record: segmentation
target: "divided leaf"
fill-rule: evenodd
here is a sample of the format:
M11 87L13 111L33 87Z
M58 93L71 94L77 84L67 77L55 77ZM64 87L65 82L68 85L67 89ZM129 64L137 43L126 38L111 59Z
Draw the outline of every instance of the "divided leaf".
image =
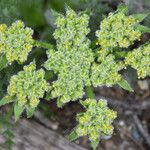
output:
M0 58L0 72L3 68L7 67L8 63L8 62L5 55L1 55Z
M9 103L14 102L14 97L8 96L4 97L4 98L0 100L0 106L2 106Z
M128 91L133 92L134 91L128 82L124 79L122 79L122 80L118 82L118 85L124 89Z
M24 107L19 105L16 103L14 107L14 108L15 121L17 121L20 117L24 110Z
M27 114L27 118L31 118L32 117L35 110L36 109L28 106L26 109Z
M77 139L78 138L78 134L74 131L72 131L68 136L68 140L73 141Z
M120 4L122 5L119 5L117 11L120 12L124 13L124 14L128 13L128 6L124 4Z
M139 25L135 28L138 30L142 32L143 33L150 33L150 28L146 26L140 25Z
M133 14L132 16L138 20L139 20L139 22L143 21L150 13L142 13L138 14Z
M91 141L91 145L93 149L93 150L97 150L96 149L99 143L99 140L95 140L97 141Z

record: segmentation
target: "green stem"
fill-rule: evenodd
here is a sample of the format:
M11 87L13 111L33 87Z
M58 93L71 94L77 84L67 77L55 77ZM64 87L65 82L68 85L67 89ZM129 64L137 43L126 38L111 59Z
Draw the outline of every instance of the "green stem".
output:
M54 72L52 71L46 71L45 76L45 80L49 80L50 79L54 76Z
M123 51L121 52L115 52L116 57L119 58L125 58L128 53L128 52Z
M88 86L86 87L87 95L88 97L92 99L95 98L95 95L94 95L92 87Z
M39 47L41 47L45 49L53 49L54 47L54 45L44 42L34 40L34 46Z
M0 71L6 67L7 67L8 63L6 56L7 55L2 54L1 56L0 54Z

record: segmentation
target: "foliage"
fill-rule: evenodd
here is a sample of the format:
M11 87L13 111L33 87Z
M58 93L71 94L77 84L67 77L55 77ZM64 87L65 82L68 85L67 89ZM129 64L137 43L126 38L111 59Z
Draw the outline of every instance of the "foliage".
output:
M86 110L86 111L77 115L77 120L79 123L71 134L69 139L75 139L80 136L88 135L91 141L91 145L95 149L99 142L101 135L113 135L113 128L112 123L116 116L116 112L108 108L105 100L96 101L91 87L104 86L112 86L117 84L128 91L134 91L129 84L122 76L122 71L131 66L137 70L138 78L143 78L150 75L150 66L149 61L150 55L149 50L150 46L149 42L136 49L132 49L131 45L133 45L135 41L140 40L143 33L150 32L149 28L139 24L148 15L146 14L127 15L127 6L121 5L114 13L110 13L100 24L100 30L96 31L97 39L89 39L90 28L89 27L89 13L85 11L77 13L69 7L66 8L66 14L64 15L57 13L55 23L56 27L53 36L56 41L56 46L46 42L36 41L33 37L33 29L26 27L22 21L16 21L9 27L5 24L0 24L0 74L7 74L6 69L13 68L14 63L16 67L19 63L22 66L21 71L17 68L15 73L8 73L7 82L6 83L0 83L1 89L8 84L8 80L10 79L6 96L0 100L0 107L9 103L14 102L14 108L15 120L19 119L25 109L27 113L27 117L31 117L40 101L47 93L46 98L57 98L57 103L58 107L62 107L65 103L83 98L85 89L87 90L87 96L90 98L80 102ZM41 62L36 66L34 59L36 58L39 62L42 56L42 63L44 59L45 61L42 66L47 70L41 69ZM36 48L32 51L33 47L41 48L39 53ZM94 8L98 1L94 1ZM46 53L43 49L47 49ZM36 71L36 67L40 69Z
M7 0L7 3L6 0L0 0L0 22L4 23L8 25L9 25L16 20L23 20L29 25L33 27L43 26L42 25L44 24L43 13L43 0L22 0Z

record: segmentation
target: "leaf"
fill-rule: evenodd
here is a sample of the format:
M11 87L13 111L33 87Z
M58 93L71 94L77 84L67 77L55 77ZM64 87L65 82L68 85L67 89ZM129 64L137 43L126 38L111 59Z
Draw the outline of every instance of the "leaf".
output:
M136 28L138 30L142 32L143 33L150 33L150 28L146 26L141 25L137 25Z
M62 107L64 103L58 98L57 101L57 107L62 108Z
M1 101L0 99L0 106L2 106L9 103L14 102L14 97L8 96L4 97Z
M97 141L91 141L91 147L94 149L92 150L96 150L97 147L99 143L99 140L95 140Z
M150 13L142 13L144 14L140 13L142 14L135 14L131 15L136 19L140 21L139 22L143 21Z
M120 12L124 13L124 14L128 13L128 6L124 4L120 4L122 5L119 5L117 11Z
M45 80L49 80L50 79L54 76L54 72L52 71L46 71L45 76Z
M0 72L3 68L7 67L8 63L8 62L5 55L1 55L0 58Z
M122 79L119 83L118 81L118 85L124 89L128 91L133 92L134 91L128 82L124 79Z
M52 97L51 94L50 90L49 92L46 93L46 95L45 99L48 100Z
M95 98L92 87L88 86L86 87L87 95L88 97L92 99L94 99Z
M77 139L78 137L77 133L74 131L73 131L68 135L68 139L69 141L73 141Z
M18 104L17 102L14 107L14 112L15 118L15 122L19 119L24 110L24 107L19 105Z
M32 117L35 110L35 108L33 108L29 106L27 108L26 106L27 118L31 118Z
M53 18L54 23L56 19L56 18L64 16L62 14L57 12L56 10L52 9L51 10L51 14Z

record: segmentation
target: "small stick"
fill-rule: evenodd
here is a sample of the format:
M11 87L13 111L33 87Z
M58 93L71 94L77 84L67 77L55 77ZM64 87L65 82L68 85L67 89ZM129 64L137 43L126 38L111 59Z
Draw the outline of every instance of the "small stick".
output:
M146 132L148 131L144 131L146 130L144 129L141 122L137 116L138 115L133 115L133 119L136 126L143 137L150 148L150 135Z

